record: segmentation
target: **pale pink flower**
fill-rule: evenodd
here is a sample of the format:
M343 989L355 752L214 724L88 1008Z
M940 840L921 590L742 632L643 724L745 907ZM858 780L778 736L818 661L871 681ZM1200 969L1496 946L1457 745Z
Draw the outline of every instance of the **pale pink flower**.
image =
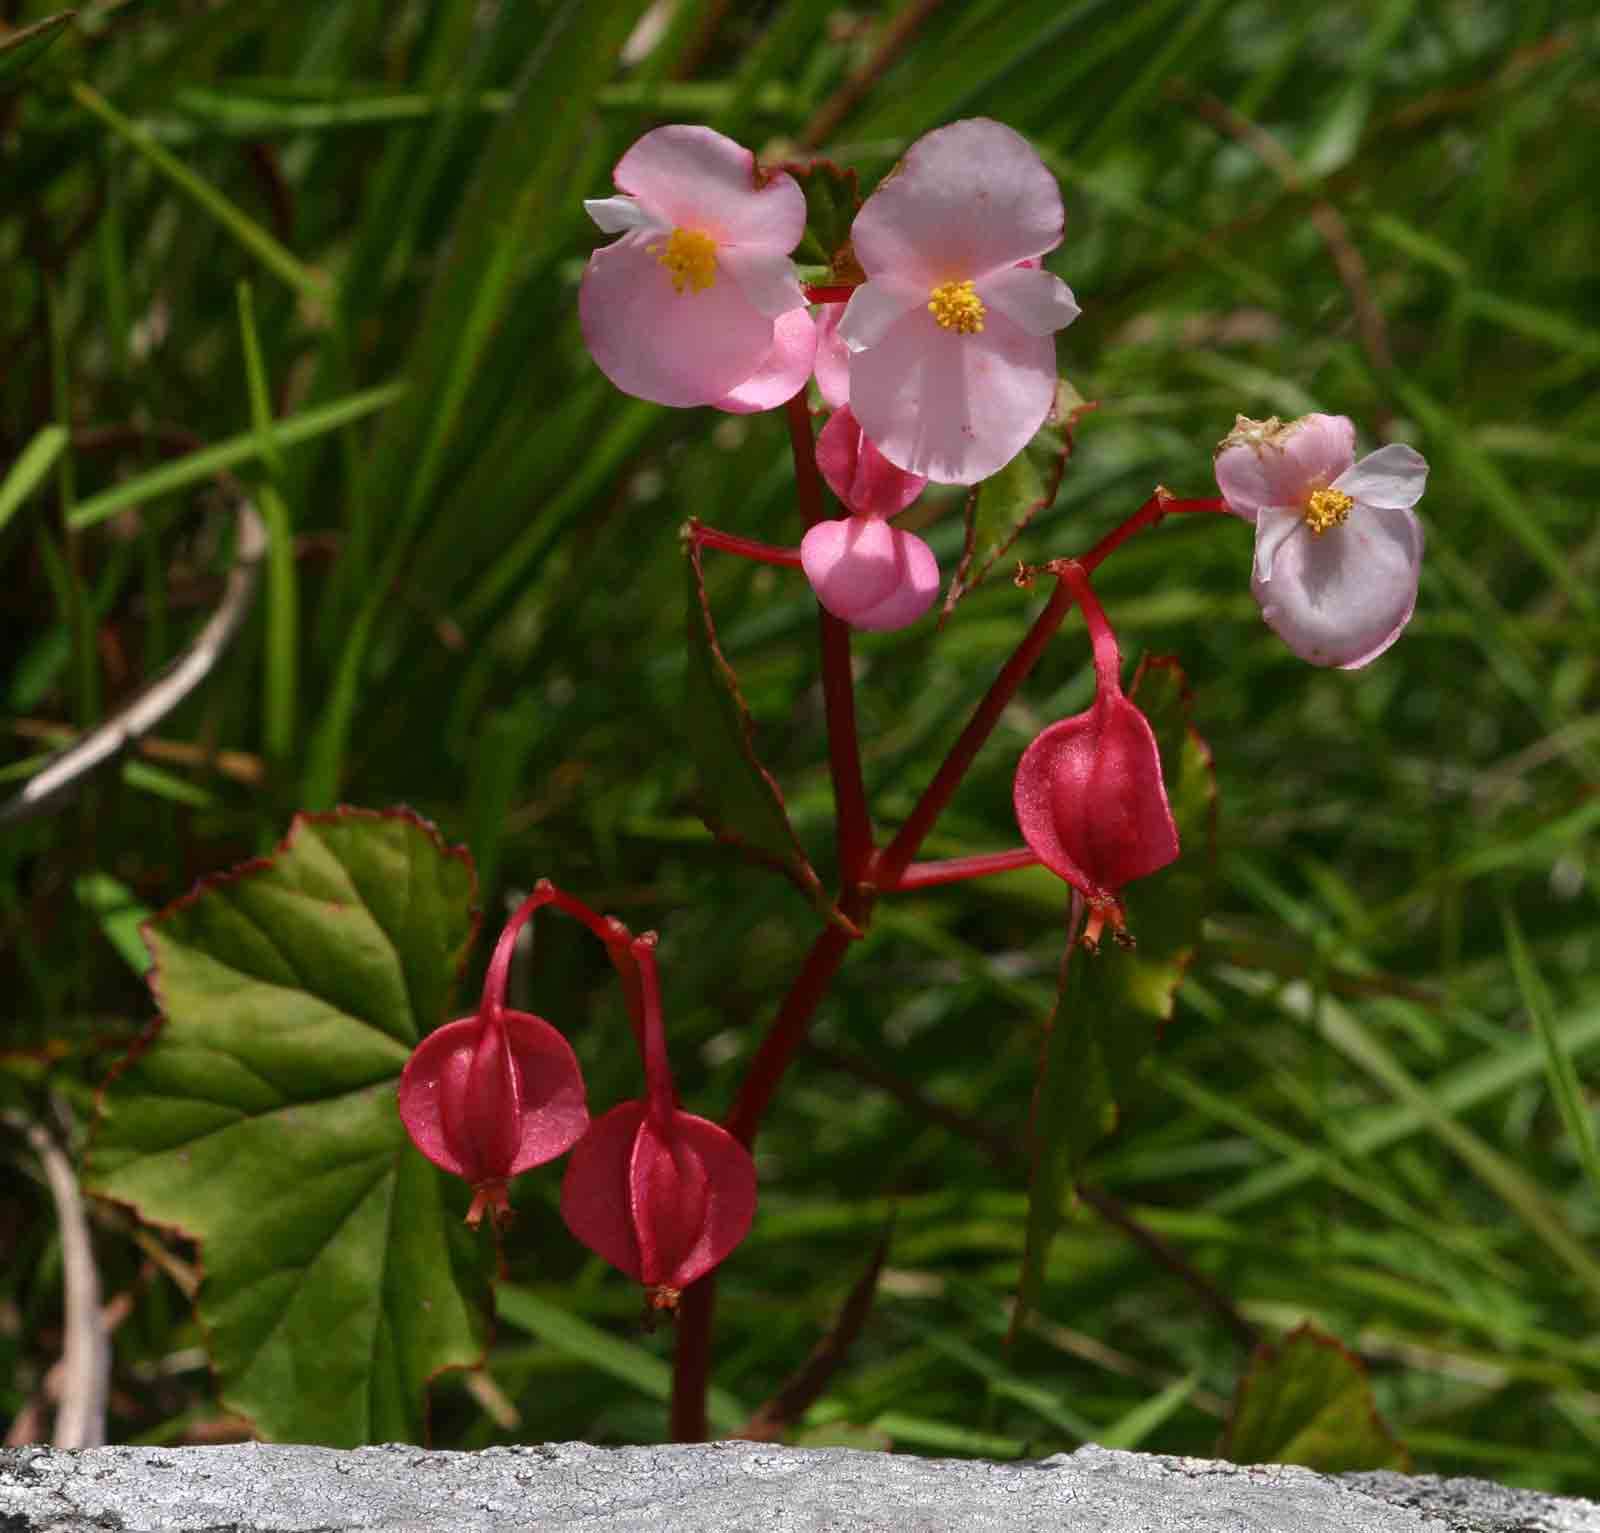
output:
M622 391L661 404L687 407L724 401L764 366L773 350L777 318L805 305L789 254L803 234L807 210L799 187L787 173L763 173L749 150L704 126L672 125L646 132L621 158L613 174L622 195L586 201L585 207L602 231L622 236L591 255L580 289L580 317L586 343L600 369Z
M941 483L975 484L1018 454L1046 419L1056 390L1055 334L1080 312L1066 284L1029 262L1060 244L1065 214L1056 181L1024 138L998 122L980 118L957 122L923 136L860 208L852 227L852 248L868 279L851 297L839 331L850 349L850 403L871 441L898 467Z
M1216 451L1215 474L1229 510L1256 527L1252 590L1266 621L1298 656L1314 664L1355 669L1377 658L1395 641L1414 611L1424 542L1423 528L1411 509L1423 495L1428 469L1425 459L1411 447L1392 443L1354 462L1354 427L1348 417L1312 414L1285 424L1274 418L1257 422L1241 416Z

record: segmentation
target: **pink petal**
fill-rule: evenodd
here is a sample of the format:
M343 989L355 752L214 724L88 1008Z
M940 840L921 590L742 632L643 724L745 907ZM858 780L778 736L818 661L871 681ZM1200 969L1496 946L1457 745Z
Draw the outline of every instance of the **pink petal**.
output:
M646 228L656 229L669 234L672 226L654 221L636 198L624 195L603 199L584 199L585 210L601 231L610 234L626 233Z
M815 313L816 329L815 377L821 396L830 409L838 410L848 403L848 374L849 350L838 333L839 324L846 307L844 303L818 305Z
M738 286L753 307L772 318L805 307L805 300L793 264L783 251L764 247L728 245L718 251L719 275L724 274Z
M1414 611L1423 547L1422 525L1410 510L1363 505L1357 502L1345 523L1316 538L1308 533L1282 540L1264 578L1259 571L1251 586L1266 621L1298 656L1314 664L1354 669L1371 662L1394 642Z
M1421 454L1404 444L1390 444L1370 454L1338 477L1333 486L1362 504L1393 509L1409 509L1419 501L1426 487L1428 466Z
M982 332L965 334L942 328L924 308L903 317L879 344L853 355L851 363L851 407L864 430L891 464L939 483L972 484L991 475L1017 455L1044 422L1056 393L1054 338L1029 335L1000 313L990 315Z
M1347 417L1312 414L1286 424L1247 421L1243 416L1218 451L1215 463L1217 481L1230 510L1251 522L1264 506L1301 506L1314 490L1332 485L1353 463L1354 425Z
M1256 536L1253 560L1252 579L1264 585L1270 581L1272 570L1283 544L1292 537L1312 537L1301 511L1294 507L1264 507L1256 519Z
M1031 145L1012 129L988 118L962 120L926 134L910 147L899 168L882 182L863 205L851 228L855 254L870 278L891 274L929 290L943 281L973 279L1053 249L1063 237L1064 213L1058 185Z
M803 388L812 370L816 348L816 328L809 314L802 308L783 314L775 321L773 342L766 356L753 374L725 397L715 402L715 407L729 413L755 413L783 405Z
M774 341L774 322L751 305L738 286L722 273L709 289L675 292L669 273L646 248L646 236L630 235L592 253L580 287L580 319L586 344L600 369L623 392L661 404L684 407L710 403L725 397L760 367Z
M624 154L613 172L616 186L640 199L648 210L671 226L701 230L722 243L761 246L787 253L798 244L805 226L805 202L799 187L787 173L777 172L759 184L755 155L732 140L704 126L670 125L647 132Z
M883 632L908 626L929 608L940 586L937 561L925 541L878 518L852 517L820 523L808 530L801 544L802 566L820 603L835 616L857 628Z
M853 353L879 344L892 329L909 315L926 311L930 289L905 282L894 276L857 286L848 302L838 325L840 337Z
M1036 268L1017 266L992 274L977 284L978 294L988 309L1002 314L1031 336L1047 336L1070 324L1081 312L1068 286L1059 278Z
M892 517L910 505L921 493L927 480L907 473L887 461L861 429L847 405L835 411L818 436L815 449L817 464L830 488L849 511L862 516Z

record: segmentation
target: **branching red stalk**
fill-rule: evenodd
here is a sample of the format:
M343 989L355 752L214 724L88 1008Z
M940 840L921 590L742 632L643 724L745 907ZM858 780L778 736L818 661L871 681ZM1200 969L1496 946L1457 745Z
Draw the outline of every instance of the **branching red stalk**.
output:
M948 803L1003 712L1032 669L1073 603L1070 588L1059 579L1054 593L1020 645L1006 663L898 833L879 854L871 871L875 883L888 888L898 887L919 848Z
M1186 513L1227 513L1226 503L1221 499L1178 499L1159 485L1156 491L1134 514L1104 537L1087 552L1074 558L1090 574L1118 547L1140 532L1156 525L1167 515Z
M914 889L1029 865L1038 860L1026 849L912 866L915 854L1073 603L1071 584L1058 576L1055 592L990 688L898 834L883 851L873 854L856 727L848 625L821 612L822 674L835 798L842 890L839 907L857 928L864 930L879 891ZM725 1126L748 1149L788 1067L805 1042L810 1022L849 949L851 939L841 928L829 924L818 935L748 1069ZM678 1310L671 1419L674 1441L704 1441L709 1433L706 1409L716 1278L715 1271L686 1289ZM787 405L800 506L808 528L824 516L821 478L815 462L810 416L802 394ZM1221 500L1179 500L1160 490L1125 522L1074 562L1090 571L1131 536L1176 512L1225 512Z
M798 569L802 566L799 548L787 548L748 539L710 527L692 519L687 528L688 536L697 546L716 549L734 554L751 561L775 566Z
M919 890L1037 865L1040 859L1029 847L1009 851L979 854L937 861L914 863L907 867L892 888L896 892ZM891 892L884 889L880 886L880 892Z

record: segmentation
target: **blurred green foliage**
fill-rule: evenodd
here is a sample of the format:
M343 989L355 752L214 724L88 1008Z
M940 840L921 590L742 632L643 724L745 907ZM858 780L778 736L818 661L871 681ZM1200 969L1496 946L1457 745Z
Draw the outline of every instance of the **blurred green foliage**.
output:
M916 134L959 115L993 114L1033 138L1064 186L1068 239L1050 261L1083 303L1060 360L1093 412L1056 498L1014 550L1028 560L1079 551L1162 484L1206 494L1212 446L1235 416L1330 409L1432 461L1422 599L1407 637L1367 672L1313 673L1265 631L1247 591L1248 530L1182 518L1120 551L1097 583L1127 651L1181 654L1219 776L1219 903L1134 1111L1086 1174L1270 1334L1310 1317L1366 1357L1381 1407L1421 1468L1600 1492L1599 1219L1573 1114L1591 1114L1600 1035L1594 880L1600 336L1592 150L1600 94L1593 6L1499 0L1351 0L1298 10L1263 0L947 0L944 5L512 0L90 0L0 91L0 469L25 468L0 494L6 783L28 773L59 727L90 725L180 649L217 597L230 534L202 475L138 482L178 448L219 443L293 536L235 653L143 753L51 817L0 830L1 1106L34 1117L50 1088L86 1123L94 1087L151 1010L127 946L127 903L156 906L280 836L293 808L407 802L474 851L490 918L542 873L661 937L671 1035L686 1105L719 1113L817 922L793 886L718 849L692 815L692 759L681 738L684 517L776 542L797 537L782 421L662 410L615 395L582 352L574 294L594 232L581 211L627 143L659 121L704 121L777 159L819 149L874 181ZM1169 1269L1092 1211L1061 1233L1024 1338L1001 1348L1025 1235L1021 1141L1060 948L1062 889L1037 871L890 901L844 970L760 1144L763 1213L721 1283L714 1420L736 1426L805 1359L896 1209L895 1237L875 1316L808 1428L870 1427L906 1449L1043 1454L1082 1438L1207 1454L1244 1358L1235 1334ZM435 1443L660 1437L668 1337L636 1331L637 1294L571 1243L556 1217L556 1176L525 1178L488 1384L442 1380L432 1410ZM950 623L862 641L858 681L869 788L884 823L901 816L1038 604L999 579L966 600ZM831 817L809 595L794 575L708 559L719 635L819 872ZM121 1299L110 1426L117 1439L202 1440L223 1434L185 1288L194 1253L97 1209L103 1285ZM12 1176L0 1206L0 1416L27 1413L60 1346L60 1258L51 1204L20 1136L3 1130ZM1069 623L942 822L930 856L1012 846L1009 778L1022 745L1089 697L1087 648ZM567 1028L602 1107L637 1091L625 1020L597 953L545 935L522 1001ZM948 568L961 546L955 503L932 496L927 534ZM21 28L56 7L8 0L0 19Z

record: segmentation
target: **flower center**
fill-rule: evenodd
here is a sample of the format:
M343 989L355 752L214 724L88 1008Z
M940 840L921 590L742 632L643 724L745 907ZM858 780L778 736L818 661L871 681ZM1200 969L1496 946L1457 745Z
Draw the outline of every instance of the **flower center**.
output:
M1343 524L1354 504L1353 497L1332 487L1315 490L1309 497L1302 517L1314 536L1319 537L1331 529Z
M928 308L941 327L963 334L977 333L983 331L986 311L983 303L977 294L972 280L945 282L931 290Z
M670 273L674 290L680 294L688 290L699 292L711 288L716 280L716 241L701 231L679 227L674 229L664 245L659 242L647 246L646 250Z

